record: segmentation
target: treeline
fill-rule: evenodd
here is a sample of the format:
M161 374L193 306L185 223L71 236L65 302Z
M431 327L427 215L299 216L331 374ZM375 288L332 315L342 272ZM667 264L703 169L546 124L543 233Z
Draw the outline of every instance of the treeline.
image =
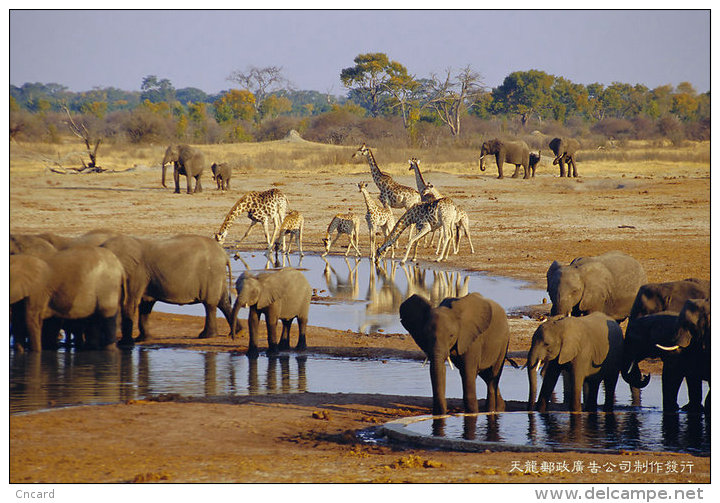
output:
M196 88L175 89L169 80L150 75L144 78L139 93L112 88L98 88L85 92L72 92L60 84L28 83L10 88L10 139L29 141L57 141L68 132L67 124L71 118L97 137L119 142L141 143L183 141L195 143L215 143L272 140L284 137L293 128L308 140L338 144L353 144L368 140L418 145L446 142L476 142L478 136L524 134L537 130L549 135L562 134L613 140L666 138L674 141L710 139L710 92L699 94L689 83L648 88L640 84L583 85L537 70L512 72L498 87L490 89L483 84L481 75L469 67L421 78L410 75L403 65L390 59L383 53L358 54L352 66L341 70L339 78L348 93L344 96L293 89L279 67L250 68L227 77L236 85L212 96Z

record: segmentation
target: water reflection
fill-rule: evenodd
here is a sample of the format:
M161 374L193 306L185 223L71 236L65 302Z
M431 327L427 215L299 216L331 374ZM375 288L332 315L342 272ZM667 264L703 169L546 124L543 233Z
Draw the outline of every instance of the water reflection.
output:
M566 448L589 450L593 449L670 451L700 453L710 453L710 425L700 414L663 414L658 411L621 411L623 412L578 414L568 413L528 413L516 412L497 414L484 414L437 417L410 423L406 428L412 432L435 437L452 438L482 442L501 442L509 444L559 449Z
M233 274L235 278L245 270L264 270L287 266L292 266L302 270L317 295L311 306L309 321L311 325L343 330L355 330L361 332L384 331L394 333L405 333L398 316L398 309L402 301L414 294L422 295L435 305L446 297L463 296L470 292L478 292L496 301L508 311L524 306L541 303L545 294L544 290L528 288L524 282L507 278L488 276L482 273L450 269L436 264L400 263L396 260L386 259L375 263L366 258L358 259L338 255L323 257L311 254L300 257L296 255L267 256L261 253L241 252L233 255ZM204 312L201 305L176 306L158 303L156 309L161 311L202 316ZM241 310L241 317L247 316L247 310Z

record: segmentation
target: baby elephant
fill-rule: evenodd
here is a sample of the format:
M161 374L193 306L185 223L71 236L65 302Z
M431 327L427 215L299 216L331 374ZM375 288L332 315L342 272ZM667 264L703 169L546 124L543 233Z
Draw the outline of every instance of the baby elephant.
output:
M230 181L232 173L231 167L226 163L213 163L211 167L212 174L212 178L216 181L218 190L226 190L230 188Z
M279 350L286 350L290 348L290 331L293 319L297 318L299 334L296 350L306 350L306 330L309 308L312 292L310 285L303 273L293 268L284 268L277 271L269 271L255 275L245 271L236 282L237 298L233 308L233 316L237 316L240 306L249 306L248 327L249 332L248 357L254 358L258 357L258 326L261 313L265 315L268 340L268 355L277 354ZM279 345L276 330L278 318L282 321L283 327Z

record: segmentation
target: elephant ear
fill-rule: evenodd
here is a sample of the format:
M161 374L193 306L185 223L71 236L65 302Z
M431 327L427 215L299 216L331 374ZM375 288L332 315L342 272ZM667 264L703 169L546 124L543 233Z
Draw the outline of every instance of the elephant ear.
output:
M262 309L266 308L277 300L281 298L286 285L278 271L274 273L269 273L258 276L258 297L257 308Z
M600 310L607 304L610 287L610 274L604 267L599 264L590 264L582 269L580 273L584 283L583 293L578 306L581 311L590 312Z
M457 322L451 329L455 331L454 336L457 337L457 349L460 354L465 353L473 343L476 340L488 329L492 321L493 312L491 303L478 294L470 294L462 298L456 299L447 299L440 304L450 308L454 315L453 319Z
M546 274L547 288L548 293L552 287L554 287L557 282L556 274L558 270L562 267L560 263L554 260L548 269Z
M574 333L570 334L565 333L569 329L568 324L575 320L569 317L562 320L557 321L563 324L562 342L558 358L558 364L562 365L574 359L580 351L581 343L581 338Z

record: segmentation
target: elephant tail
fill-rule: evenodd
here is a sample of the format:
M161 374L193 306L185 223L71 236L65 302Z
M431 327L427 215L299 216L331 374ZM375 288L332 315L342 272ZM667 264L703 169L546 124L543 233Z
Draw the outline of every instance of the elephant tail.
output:
M232 295L231 293L233 289L233 282L231 264L229 257L226 257L226 265L228 273L228 295L231 302L232 300Z

